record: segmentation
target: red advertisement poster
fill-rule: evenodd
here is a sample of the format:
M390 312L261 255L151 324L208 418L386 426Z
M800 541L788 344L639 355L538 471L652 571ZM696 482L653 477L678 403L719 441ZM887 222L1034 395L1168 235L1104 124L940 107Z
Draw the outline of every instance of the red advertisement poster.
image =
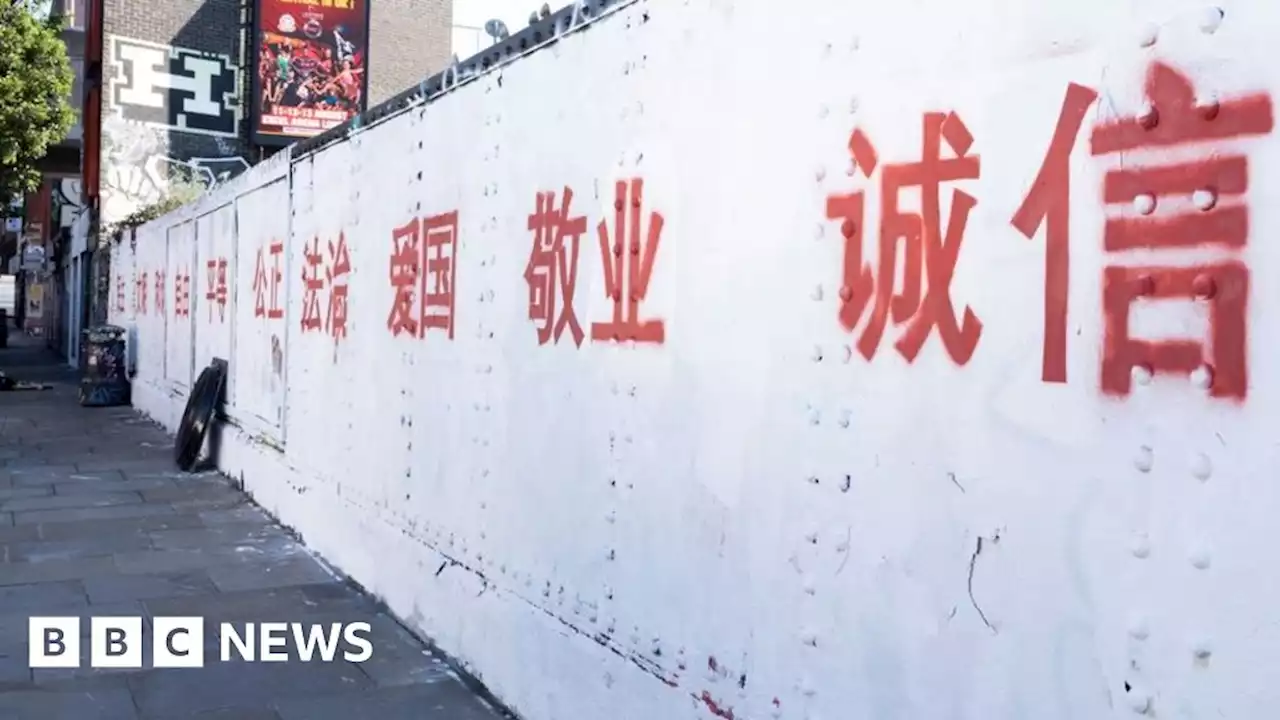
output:
M258 0L257 30L254 135L292 139L310 137L341 124L365 109L368 38L368 0Z

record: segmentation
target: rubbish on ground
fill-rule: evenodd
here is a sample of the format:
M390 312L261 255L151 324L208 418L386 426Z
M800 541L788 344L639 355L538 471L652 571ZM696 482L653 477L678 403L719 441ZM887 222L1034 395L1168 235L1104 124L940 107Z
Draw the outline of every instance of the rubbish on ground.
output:
M35 383L15 380L9 377L0 370L0 391L48 390L52 388L52 384L42 383Z

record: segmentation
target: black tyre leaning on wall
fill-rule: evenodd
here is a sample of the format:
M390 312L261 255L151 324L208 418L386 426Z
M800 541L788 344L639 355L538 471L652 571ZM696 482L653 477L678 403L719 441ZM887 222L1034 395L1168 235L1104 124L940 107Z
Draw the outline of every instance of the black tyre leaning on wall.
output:
M213 421L222 403L227 371L227 362L215 357L201 373L190 394L175 440L175 462L183 472L190 472L195 466Z

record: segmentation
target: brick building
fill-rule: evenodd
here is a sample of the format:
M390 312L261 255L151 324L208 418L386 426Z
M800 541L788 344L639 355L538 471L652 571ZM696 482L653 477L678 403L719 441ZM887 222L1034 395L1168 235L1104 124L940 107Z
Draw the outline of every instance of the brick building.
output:
M247 125L252 104L248 100L253 3L240 0L173 0L165 4L138 0L100 0L102 37L98 206L100 223L113 223L162 191L163 170L184 167L202 177L230 177L261 157L260 149L250 146ZM452 5L449 0L370 0L369 103L373 105L443 68L448 61Z
M453 0L371 0L369 106L375 105L399 93L427 76L445 68L451 56L451 32L453 13Z

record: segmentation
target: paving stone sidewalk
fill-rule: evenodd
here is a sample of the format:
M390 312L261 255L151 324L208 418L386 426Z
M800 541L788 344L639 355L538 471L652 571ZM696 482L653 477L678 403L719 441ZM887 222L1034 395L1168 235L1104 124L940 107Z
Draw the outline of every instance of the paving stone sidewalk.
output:
M367 596L328 569L225 478L215 473L184 474L174 468L171 436L127 408L81 408L76 402L72 375L28 339L13 336L10 348L0 349L0 369L18 379L54 382L51 391L0 392L0 717L21 720L259 720L394 719L489 720L504 717ZM268 663L219 660L217 627L222 622L371 623L373 657L360 665L343 661L302 663L293 651L288 662ZM143 669L89 669L89 616L142 616L144 625ZM154 616L200 616L205 618L205 666L191 669L150 668L151 621ZM81 617L81 668L32 670L28 664L28 618L35 614Z

